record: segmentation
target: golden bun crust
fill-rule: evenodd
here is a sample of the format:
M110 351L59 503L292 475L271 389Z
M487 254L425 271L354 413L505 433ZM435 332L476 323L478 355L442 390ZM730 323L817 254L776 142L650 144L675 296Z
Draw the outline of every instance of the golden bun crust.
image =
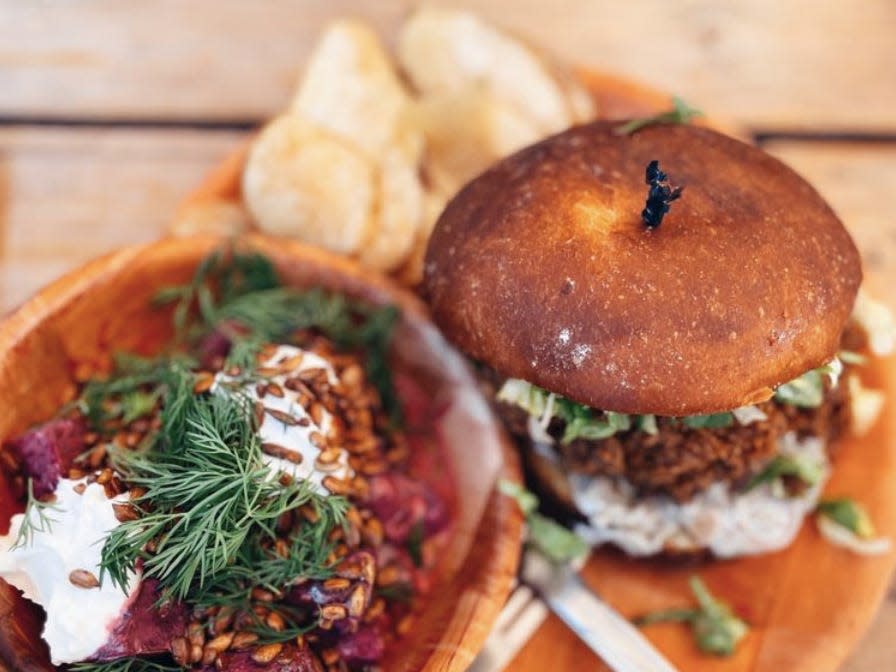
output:
M818 193L790 168L761 150L708 129L685 125L650 126L628 136L614 133L620 122L596 122L568 130L510 156L467 185L447 206L430 239L424 269L424 290L437 323L457 346L509 377L521 378L591 407L622 412L684 415L724 411L768 398L775 387L833 358L862 277L859 255L843 225ZM645 168L655 158L673 185L685 187L658 229L647 230L640 216L646 200Z

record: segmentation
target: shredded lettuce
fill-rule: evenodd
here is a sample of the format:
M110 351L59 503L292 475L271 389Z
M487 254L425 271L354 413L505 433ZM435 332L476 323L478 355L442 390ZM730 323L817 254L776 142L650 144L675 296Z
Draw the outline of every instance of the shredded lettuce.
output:
M655 435L658 431L656 415L629 414L597 410L555 394L520 379L507 379L496 395L499 401L517 406L530 415L530 432L542 442L553 442L547 431L553 419L563 420L564 430L559 442L567 444L578 439L601 440L632 429ZM844 365L838 356L825 365L809 371L797 378L778 387L774 396L775 401L805 408L816 408L824 402L825 377L829 378L832 385L836 385ZM728 412L686 416L677 419L686 427L693 429L714 429L730 427L736 423L747 425L767 418L757 406L745 406ZM848 362L858 362L861 356L845 351L842 358Z
M559 442L567 444L578 439L597 440L608 438L618 433L635 429L653 435L658 433L657 417L651 414L628 414L596 410L547 391L520 379L507 379L497 394L497 400L514 405L526 411L530 415L529 429L534 438L542 442L550 442L554 440L546 433L551 421L555 418L564 421L564 430ZM738 412L744 411L740 417L747 418L740 424L748 424L756 420L758 416L765 417L756 407L745 407L736 411L704 415L687 416L680 419L685 426L691 428L718 428L731 426L734 422Z
M867 512L862 505L848 497L821 501L817 508L817 526L822 535L830 542L847 548L861 555L877 555L889 552L892 546L891 539L884 537L877 537L875 528Z
M579 536L565 527L538 512L539 501L537 496L519 484L502 478L498 483L498 491L512 498L525 516L528 528L527 542L553 562L559 564L570 562L586 555L589 549L588 544Z
M777 456L768 463L764 469L752 477L745 487L745 492L766 483L774 483L783 477L789 476L797 478L810 487L820 482L824 475L823 468L815 461L806 455L799 454L787 455L782 454Z
M682 423L687 427L696 429L705 428L709 429L730 427L733 424L735 419L733 413L729 412L722 412L713 414L689 416L682 418Z
M825 390L824 381L825 375L829 378L832 386L836 386L843 369L843 365L838 356L823 366L809 371L797 378L776 388L774 397L776 401L804 408L817 408L823 403Z

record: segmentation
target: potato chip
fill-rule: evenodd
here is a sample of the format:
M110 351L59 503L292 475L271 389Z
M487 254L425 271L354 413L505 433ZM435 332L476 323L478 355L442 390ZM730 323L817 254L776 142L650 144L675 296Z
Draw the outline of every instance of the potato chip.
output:
M423 8L411 16L400 32L398 43L399 62L415 87L424 95L468 90L471 83L480 83L497 99L532 120L544 135L566 129L572 121L565 94L540 55L522 42L486 23L472 13L460 10Z
M447 203L449 197L435 190L427 190L424 195L422 205L422 217L417 231L415 235L411 252L398 274L399 280L404 284L412 286L419 284L422 279L425 256L429 238L436 223Z
M379 183L378 202L374 215L377 227L369 241L362 247L359 257L362 264L383 271L391 271L400 265L411 251L423 213L423 192L416 166L408 163L400 150L394 148L383 155L379 167Z
M370 237L376 189L376 170L364 153L340 137L293 113L277 117L263 129L250 150L243 176L243 194L248 208L263 231L280 235L288 235L342 254L355 254Z
M416 161L419 157L420 139L407 131L410 97L398 76L394 64L374 32L367 24L350 20L341 20L332 23L326 28L311 56L298 90L290 108L319 125L351 141L373 157L398 141L408 152L408 161Z
M479 84L472 83L465 87L449 92L434 94L423 99L419 108L427 144L426 171L432 182L444 193L454 193L468 181L483 171L493 162L540 139L543 134L531 120L500 99L489 89Z

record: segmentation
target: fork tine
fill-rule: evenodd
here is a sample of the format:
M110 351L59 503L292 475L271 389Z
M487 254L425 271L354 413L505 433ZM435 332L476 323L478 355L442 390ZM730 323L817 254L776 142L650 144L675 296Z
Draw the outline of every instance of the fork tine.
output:
M528 641L547 616L548 610L545 604L526 586L518 585L508 600L497 619L496 624L485 645L468 670L468 672L502 672Z
M501 631L507 626L513 623L519 613L534 598L534 593L528 586L517 584L507 601L494 625L493 631Z

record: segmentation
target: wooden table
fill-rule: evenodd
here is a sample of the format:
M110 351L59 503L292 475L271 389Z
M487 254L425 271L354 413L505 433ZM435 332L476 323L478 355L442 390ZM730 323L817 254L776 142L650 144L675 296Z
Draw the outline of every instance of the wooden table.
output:
M287 102L316 34L328 18L349 13L367 18L387 36L415 2L320 0L270 2L235 0L74 0L67 2L0 0L0 311L11 308L53 277L106 250L158 237L180 199L253 128ZM863 4L828 0L715 2L647 0L614 4L567 0L457 0L453 6L469 6L568 61L614 71L680 95L721 119L744 125L765 148L784 159L814 182L846 222L861 248L868 280L878 295L896 309L896 107L896 6L891 0L867 0ZM843 668L844 672L873 672L893 668L896 652L896 587L869 633Z

